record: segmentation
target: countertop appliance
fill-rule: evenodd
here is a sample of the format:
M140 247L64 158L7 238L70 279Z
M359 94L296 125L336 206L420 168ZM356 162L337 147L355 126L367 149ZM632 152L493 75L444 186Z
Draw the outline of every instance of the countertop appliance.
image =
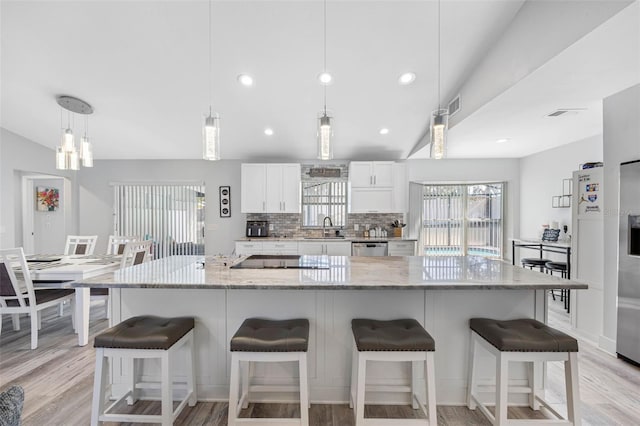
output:
M269 229L268 221L246 221L246 237L268 237L268 227Z
M388 242L353 242L352 245L352 256L388 256Z
M233 269L329 269L328 257L324 256L288 255L253 255L230 267Z
M640 224L640 160L620 164L620 171L619 261L618 276L618 311L616 351L621 358L640 364Z

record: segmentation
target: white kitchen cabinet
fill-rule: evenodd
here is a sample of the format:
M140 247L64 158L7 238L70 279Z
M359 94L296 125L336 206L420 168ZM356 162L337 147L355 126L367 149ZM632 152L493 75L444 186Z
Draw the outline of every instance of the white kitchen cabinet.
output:
M393 188L378 189L368 188L353 188L352 186L350 194L350 213L384 213L397 212L397 211L394 205L394 192Z
M394 162L386 161L377 161L372 162L351 162L349 166L349 178L352 188L389 188L393 187L393 183L394 173L393 168Z
M258 254L262 254L287 255L294 255L298 254L298 242L292 241L288 242L278 241L273 241L269 242L262 242L262 252Z
M396 241L390 240L388 243L388 256L414 256L415 254L416 241L402 240L404 241Z
M301 170L299 164L241 164L241 213L300 213L300 188Z
M298 254L303 255L322 255L345 256L351 256L351 241L302 241L298 243Z
M262 254L263 246L263 242L249 241L237 241L235 244L236 250L236 254L244 256L245 255Z

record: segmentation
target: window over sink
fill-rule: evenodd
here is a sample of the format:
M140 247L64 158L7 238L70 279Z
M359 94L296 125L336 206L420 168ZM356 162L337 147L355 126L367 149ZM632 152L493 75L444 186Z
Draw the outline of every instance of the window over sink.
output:
M302 226L309 228L319 228L323 227L325 217L329 217L334 228L341 227L346 225L347 210L347 181L343 179L323 179L321 180L312 180L302 181ZM328 220L326 225L329 226Z

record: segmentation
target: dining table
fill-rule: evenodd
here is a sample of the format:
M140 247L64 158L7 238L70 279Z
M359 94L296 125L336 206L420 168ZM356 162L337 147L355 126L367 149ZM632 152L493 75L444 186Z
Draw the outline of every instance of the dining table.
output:
M77 280L89 279L119 269L121 262L121 255L96 254L92 255L30 255L26 257L34 289L71 288L70 283ZM89 328L90 287L75 287L75 310L76 331L78 335L78 346L84 346L88 344Z

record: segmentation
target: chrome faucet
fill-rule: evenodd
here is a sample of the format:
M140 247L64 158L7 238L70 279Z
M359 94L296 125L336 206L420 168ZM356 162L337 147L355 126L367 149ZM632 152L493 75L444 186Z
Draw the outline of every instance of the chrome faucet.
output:
M327 218L329 222L329 227L333 227L333 224L331 219L329 216L325 216L323 220L323 234L326 238L327 234L327 230L326 228Z

